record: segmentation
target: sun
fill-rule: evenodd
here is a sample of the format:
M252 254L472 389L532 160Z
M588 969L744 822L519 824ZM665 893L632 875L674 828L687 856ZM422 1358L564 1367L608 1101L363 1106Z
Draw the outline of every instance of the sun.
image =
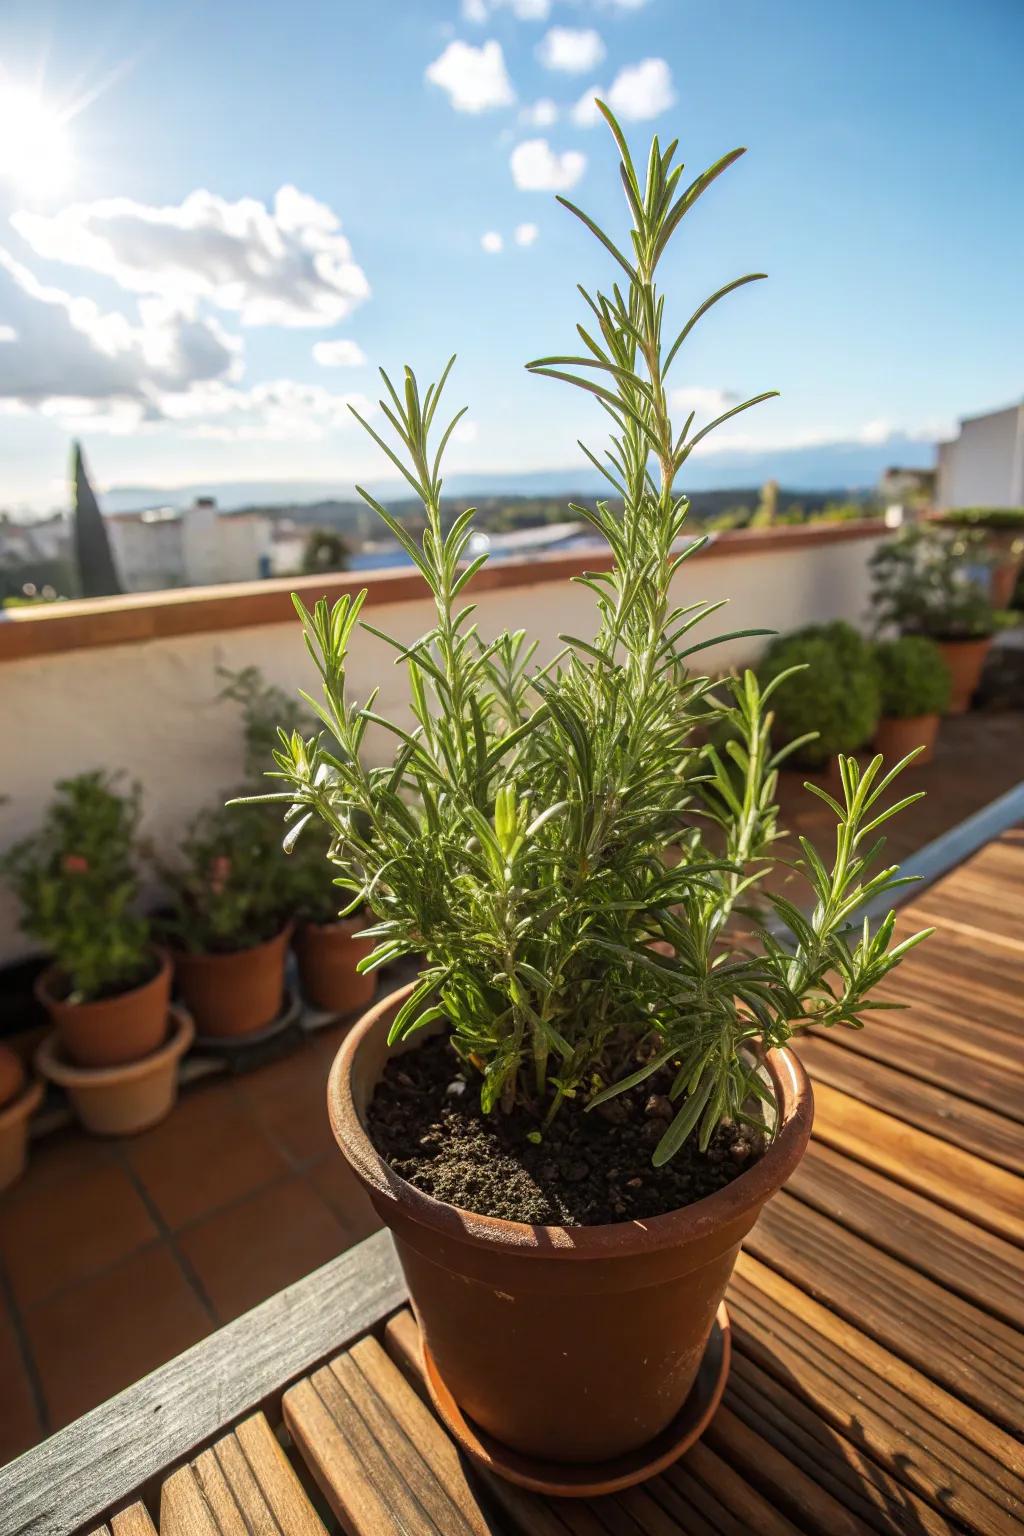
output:
M31 88L14 84L0 78L0 180L13 184L22 192L31 195L43 195L60 190L69 179L73 162L67 125L67 115Z

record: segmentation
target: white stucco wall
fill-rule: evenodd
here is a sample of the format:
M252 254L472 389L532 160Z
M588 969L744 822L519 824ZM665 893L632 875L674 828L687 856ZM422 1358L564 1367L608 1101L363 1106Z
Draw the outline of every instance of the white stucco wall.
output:
M218 701L217 667L259 666L269 680L289 690L313 689L316 679L296 622L65 652L0 664L0 815L0 849L24 835L42 815L56 780L95 767L121 768L144 785L147 836L169 851L188 818L205 805L225 798L241 772L241 737L237 707ZM858 624L866 614L869 585L866 565L875 537L833 541L825 532L820 545L717 556L707 551L688 562L676 578L677 601L729 597L730 604L704 626L706 636L733 628L763 627L780 631L840 616ZM558 649L558 631L590 636L594 627L592 594L577 583L547 582L480 593L477 618L485 636L521 626L540 640L539 657L546 660ZM406 700L405 668L393 666L393 653L375 637L364 632L357 637L350 668L352 694L361 699L378 683L382 690L377 708L386 713L402 708ZM432 610L429 600L376 604L371 597L363 612L375 626L410 642L431 626ZM12 898L0 889L0 964L26 951ZM748 639L715 648L696 659L719 671L753 658L760 645ZM390 738L381 732L368 738L368 753L390 755Z
M1014 407L962 421L957 439L940 445L938 462L937 503L941 509L976 506L1016 506L1024 502L1024 407Z

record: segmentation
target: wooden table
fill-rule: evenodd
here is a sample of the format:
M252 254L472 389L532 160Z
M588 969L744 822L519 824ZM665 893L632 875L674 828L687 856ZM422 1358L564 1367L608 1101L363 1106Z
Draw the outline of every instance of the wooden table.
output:
M815 1082L817 1109L813 1144L791 1184L768 1207L744 1247L729 1294L735 1352L724 1403L701 1443L668 1472L643 1487L602 1501L545 1501L468 1469L422 1397L416 1337L390 1241L383 1233L266 1303L0 1472L0 1536L103 1530L118 1536L267 1532L317 1536L326 1531L471 1536L490 1531L547 1536L775 1536L967 1531L999 1536L1024 1528L1024 1179L1024 830L1010 828L913 898L898 918L901 931L934 922L941 933L912 954L883 992L909 1010L875 1015L863 1033L832 1031L804 1041L800 1052Z

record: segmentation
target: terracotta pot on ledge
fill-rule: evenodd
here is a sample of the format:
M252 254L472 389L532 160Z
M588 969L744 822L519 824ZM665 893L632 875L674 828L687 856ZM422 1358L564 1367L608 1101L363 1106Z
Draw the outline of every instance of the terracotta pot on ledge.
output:
M939 640L938 644L950 675L951 684L950 701L946 713L952 716L961 715L968 712L974 694L979 684L986 660L992 644L992 635L975 638Z
M194 953L176 950L173 957L175 978L181 1000L192 1016L198 1036L235 1039L260 1032L275 1021L282 1009L284 990L284 967L293 925L289 922L271 940L243 949L220 953Z
M644 1221L585 1227L532 1226L465 1212L422 1193L393 1172L374 1149L365 1128L366 1109L389 1056L387 1030L409 987L384 999L352 1028L335 1059L328 1086L328 1106L334 1136L382 1219L392 1232L431 1364L466 1419L513 1451L544 1462L601 1464L646 1446L676 1418L692 1386L739 1249L764 1203L785 1183L801 1159L811 1131L813 1108L810 1084L797 1059L788 1051L771 1052L766 1061L780 1110L779 1128L760 1161L722 1190L691 1205Z
M368 922L364 917L357 916L324 924L303 921L297 928L294 944L303 998L310 1007L340 1015L368 1006L376 991L377 973L360 974L356 968L359 961L372 952L375 942L359 937Z
M26 1084L26 1074L20 1059L9 1047L0 1046L0 1191L7 1189L23 1174L27 1159L28 1121L42 1100L43 1084L37 1081Z
M934 755L934 748L941 719L936 713L909 717L883 716L879 723L874 740L874 749L885 757L887 765L894 764L919 747L925 748L915 761L915 766L931 762Z
M161 1045L166 1035L171 979L171 962L166 950L156 948L156 972L146 982L127 991L93 1001L73 1003L61 998L59 967L51 966L41 973L35 984L35 995L50 1016L69 1060L82 1067L106 1067L134 1061L148 1055Z

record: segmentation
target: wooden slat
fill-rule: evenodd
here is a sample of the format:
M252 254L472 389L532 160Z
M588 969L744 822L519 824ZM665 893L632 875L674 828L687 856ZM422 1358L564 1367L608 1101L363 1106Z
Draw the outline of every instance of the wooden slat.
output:
M818 1080L815 1085L815 1134L819 1139L990 1230L1018 1244L1024 1244L1024 1203L1020 1178L942 1140L916 1129Z
M956 936L943 931L909 954L882 984L879 995L897 1002L914 1004L920 1030L931 1027L937 1039L948 1042L952 1030L967 1054L996 1062L1008 1055L1017 1065L1024 1063L1021 998L1024 993L1024 956L1018 965L1010 964L1005 955L979 954L975 945L965 951L956 943ZM898 940L911 936L917 925L898 920L895 931ZM908 1015L900 1013L895 1021L905 1025Z
M144 1504L136 1502L114 1515L110 1522L112 1536L156 1536L156 1529Z
M982 1159L1019 1174L1024 1173L1024 1134L1016 1123L956 1096L864 1057L858 1057L822 1039L804 1039L798 1052L815 1085L822 1083L869 1104L889 1116L952 1143Z
M747 1251L939 1383L989 1417L1013 1429L1024 1430L1024 1363L1020 1336L1013 1330L784 1192L767 1205L746 1243Z
M1024 1452L1013 1438L766 1266L741 1252L729 1297L734 1329L741 1351L811 1405L822 1421L843 1436L861 1445L866 1454L912 1491L983 1536L1005 1536L1009 1519L1020 1519L1024 1494Z
M399 1529L404 1535L487 1536L489 1528L451 1440L375 1339L367 1339L291 1389L284 1397L283 1410L289 1432L335 1514L351 1532L370 1534Z
M812 1140L804 1159L786 1186L789 1192L858 1235L1017 1329L1024 1329L1024 1252L1015 1246L818 1141Z
M304 1536L327 1536L326 1529L309 1500L263 1414L256 1414L168 1478L161 1491L160 1536Z
M23 1532L71 1533L133 1495L231 1424L281 1394L282 1389L402 1304L407 1293L390 1237L380 1232L263 1303L98 1407L0 1471L0 1536L22 1536Z

